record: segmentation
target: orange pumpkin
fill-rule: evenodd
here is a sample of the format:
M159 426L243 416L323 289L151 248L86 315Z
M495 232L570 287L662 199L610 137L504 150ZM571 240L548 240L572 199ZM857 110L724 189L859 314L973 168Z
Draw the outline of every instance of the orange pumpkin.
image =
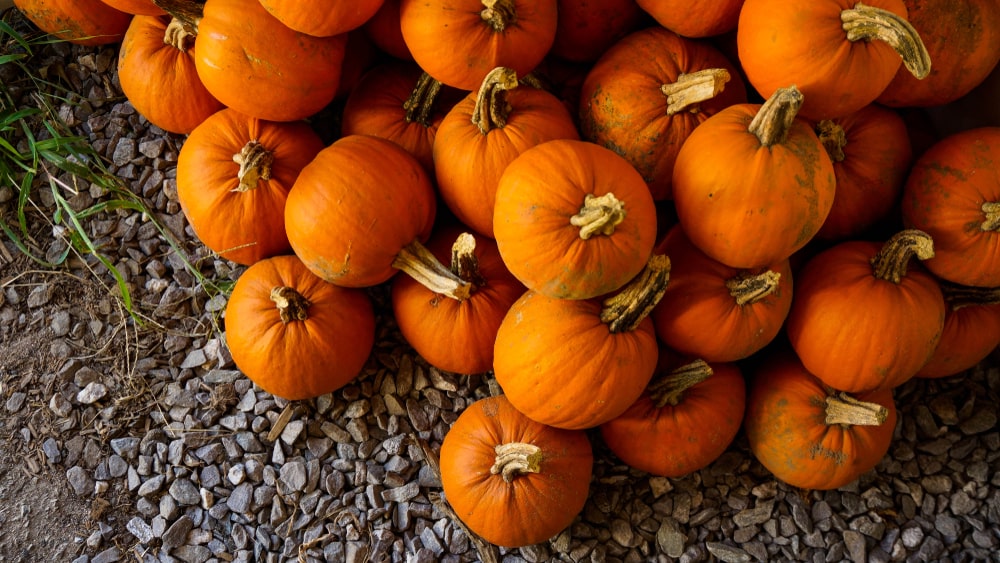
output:
M916 377L931 378L939 378L958 374L975 366L988 357L990 353L1000 345L1000 288L974 288L943 282L941 284L946 304L945 318L940 341L930 358L917 373Z
M400 0L384 0L383 4L375 14L366 22L362 28L371 41L382 51L400 60L412 61L413 58L403 38L400 26Z
M656 232L656 214L654 202L641 176L621 157L610 150L591 143L575 140L553 140L528 149L509 164L499 180L494 211L494 231L500 252L510 271L527 287L549 297L564 299L585 299L609 293L620 288L642 270L652 251Z
M635 0L591 0L584 2L577 0L558 0L557 12L558 16L555 37L549 54L568 61L581 62L591 62L596 60L612 45L619 39L637 28L642 22L643 13Z
M323 148L322 140L306 123L269 122L247 116L228 108L209 117L191 132L180 151L177 166L177 184L178 198L185 216L198 237L205 245L225 258L248 266L263 258L289 252L290 248L285 231L284 208L287 196L300 172Z
M373 16L382 4L383 0L328 0L322 1L314 0L305 4L301 2L288 0L259 0L262 6L272 15L288 27L299 32L318 37L328 37L348 32L360 27Z
M105 3L123 12L135 15L156 16L161 16L167 13L162 9L152 0L101 0Z
M543 542L568 527L583 508L588 495L593 463L592 447L583 431L555 429L533 421L518 412L503 395L477 400L461 413L445 436L440 449L440 474L445 497L457 515L469 529L492 544L508 547L520 547Z
M601 435L610 450L630 467L656 475L671 477L680 477L706 467L718 458L732 442L741 426L746 402L746 390L742 373L734 364L720 363L710 364L702 360L684 361L677 355L661 349L657 371L645 392L621 415L599 426Z
M831 490L848 485L864 473L874 468L888 451L896 424L897 415L891 391L887 389L852 396L832 389L812 374L790 353L777 353L767 359L757 368L751 381L744 426L752 453L776 478L792 486L804 489Z
M101 0L14 0L14 4L36 27L58 39L76 44L90 46L104 45L118 42L123 38L133 15L114 8Z
M736 28L743 0L719 0L703 1L681 0L636 0L640 7L652 16L662 26L682 36L696 38L720 35Z

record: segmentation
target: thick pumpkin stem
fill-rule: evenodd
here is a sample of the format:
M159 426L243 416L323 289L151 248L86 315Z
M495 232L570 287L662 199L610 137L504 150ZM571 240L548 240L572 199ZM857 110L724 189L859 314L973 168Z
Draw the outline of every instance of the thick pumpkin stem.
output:
M604 300L599 320L609 325L609 332L614 333L635 330L653 309L665 293L669 281L670 261L666 255L652 255L644 269L617 294Z
M506 91L515 89L520 84L515 70L504 67L497 67L488 73L484 79L477 94L476 101L472 116L472 121L484 136L495 128L503 128L512 109L506 98Z
M251 140L236 154L232 158L239 166L238 176L239 184L233 191L242 193L256 188L260 180L266 181L271 178L271 169L274 159L273 153L267 150L262 144L255 140Z
M478 289L486 283L480 271L478 259L475 253L476 245L475 237L469 233L462 233L457 238L452 247L451 260L451 271L460 278L472 284L472 290Z
M585 240L596 234L609 236L613 234L616 226L624 221L626 214L624 203L617 199L613 193L609 192L601 196L586 194L583 206L578 213L570 218L570 224L580 228L579 237Z
M203 16L204 6L204 2L196 2L192 0L152 0L154 4L179 22L189 34L196 36L198 31L198 25Z
M271 289L269 297L275 303L278 310L280 319L282 323L286 324L292 321L304 321L308 319L307 309L311 306L310 302L293 288L285 286L277 286Z
M726 83L730 80L730 75L727 70L720 68L699 70L692 73L679 75L675 83L661 85L661 91L667 98L667 115L673 115L682 111L699 112L699 103L713 98L722 92Z
M987 306L1000 304L1000 287L987 288L967 286L956 284L942 280L939 280L946 304L954 311L967 306Z
M846 157L844 148L847 144L847 139L844 129L838 124L831 120L822 120L815 126L815 131L831 159L835 162L843 162Z
M883 424L888 416L888 409L878 403L861 401L842 392L837 394L826 397L825 420L826 425L865 426L877 426Z
M514 0L481 0L484 8L480 13L482 19L492 27L495 32L503 32L509 27L513 25L517 22L517 17Z
M431 124L431 115L434 104L441 90L442 84L424 71L418 79L415 87L408 99L404 103L403 108L405 112L404 118L407 123L416 122L428 128Z
M510 483L517 477L531 473L539 473L543 456L542 451L537 445L521 442L513 442L504 444L499 444L494 447L496 455L494 463L489 472L494 475L500 474L505 482Z
M710 365L703 359L699 359L677 368L656 379L649 385L648 390L653 403L656 408L662 408L668 405L675 406L680 405L687 390L711 377L714 373Z
M452 270L445 266L424 246L419 241L415 240L402 248L393 261L392 266L405 272L431 291L460 301L468 298L474 289L472 284L456 275Z
M933 240L929 234L916 229L908 229L898 233L888 240L871 260L873 275L877 278L899 284L906 274L908 261L914 256L921 260L925 260L934 257Z
M741 275L726 280L725 284L731 295L739 306L757 303L773 293L777 289L780 279L780 274L770 270L761 273Z
M182 52L186 52L193 45L196 35L176 17L173 17L166 28L164 38L164 44L172 46Z
M922 79L929 75L931 68L930 57L918 33L906 19L888 10L877 8L859 2L852 8L841 12L842 29L846 32L848 41L863 41L880 40L890 45L902 58L904 66L918 79Z
M792 85L786 88L778 88L764 103L760 108L749 126L749 131L758 138L762 146L769 147L784 141L794 121L803 102L803 96L796 86Z
M986 217L984 221L980 226L981 231L1000 231L1000 202L986 202L982 204L981 209Z

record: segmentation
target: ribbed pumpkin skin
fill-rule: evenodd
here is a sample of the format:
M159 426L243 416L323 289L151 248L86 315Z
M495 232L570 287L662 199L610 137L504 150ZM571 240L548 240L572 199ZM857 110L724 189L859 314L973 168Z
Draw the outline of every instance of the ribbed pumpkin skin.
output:
M288 27L299 32L318 37L327 37L345 33L360 27L381 7L383 0L313 0L307 3L290 0L259 0L260 4L272 15Z
M502 395L478 400L467 407L453 424L443 440L440 451L440 471L445 496L460 519L473 531L495 545L510 547L530 545L545 541L566 528L583 508L588 494L593 462L592 447L583 431L555 429L532 421L519 412ZM500 475L490 473L496 457L495 446L514 442L530 443L542 449L541 471L516 477L508 484Z
M287 197L300 172L323 149L323 141L305 122L290 123L270 122L250 117L228 108L212 115L195 128L184 143L178 156L177 173L178 198L184 213L199 239L207 246L225 258L244 265L252 264L263 258L287 253L291 250L285 230L284 208ZM273 154L270 180L259 179L254 189L238 192L240 166L232 159L248 143L255 140Z
M106 45L120 41L128 28L132 15L114 8L101 0L14 0L14 5L33 23L41 30L67 42L88 46Z
M982 127L957 133L943 139L927 150L914 164L903 190L902 207L904 225L926 231L935 240L935 256L923 262L929 270L940 278L962 285L981 287L1000 287L1000 230L985 231L981 228L986 219L982 204L1000 202L1000 127Z
M339 389L354 379L364 367L374 342L375 322L372 305L366 293L360 290L337 287L314 276L295 256L279 256L257 262L241 274L230 296L226 310L226 341L237 367L263 389L274 395L292 400L313 398ZM308 300L307 319L283 323L275 303L269 298L273 287L290 287Z
M386 281L398 271L391 265L402 248L415 240L424 241L429 237L434 221L436 201L430 179L418 161L395 143L381 138L362 135L351 135L340 139L324 149L303 169L289 194L285 209L286 231L293 250L312 271L329 282L348 287L370 287Z
M853 396L858 400L877 403L888 409L887 421L877 426L825 424L824 402L832 391L802 366L792 354L770 359L757 369L751 382L744 427L753 454L774 476L790 485L804 489L829 490L843 487L874 467L888 451L896 423L897 414L890 389Z
M101 0L110 6L123 12L136 15L155 16L161 16L166 13L161 9L151 0Z
M168 21L162 17L139 15L134 17L123 39L118 58L118 74L123 92L137 111L153 124L169 132L181 134L189 133L208 117L225 107L203 85L197 73L194 57L195 49L193 45L185 52L164 42Z
M661 26L685 37L708 37L728 32L736 28L743 0L714 0L710 1L688 0L636 0L640 7L655 18Z
M928 361L917 373L916 377L931 378L947 377L958 374L973 367L986 358L1000 343L1000 304L991 305L968 305L956 309L949 306L946 311L942 335L938 345Z
M346 35L323 38L312 37L292 30L270 15L259 2L239 0L207 0L196 41L196 62L198 73L207 89L226 106L259 118L276 121L294 121L314 115L331 101L337 92L346 44Z

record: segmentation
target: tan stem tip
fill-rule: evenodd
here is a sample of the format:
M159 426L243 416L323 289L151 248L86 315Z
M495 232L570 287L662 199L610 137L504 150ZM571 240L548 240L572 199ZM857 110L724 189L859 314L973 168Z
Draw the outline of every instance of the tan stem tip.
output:
M616 198L613 193L609 192L601 196L586 194L584 202L578 213L570 218L570 224L580 228L579 234L580 238L586 240L595 235L604 235L609 236L613 234L616 227L624 221L626 214L624 203Z
M539 473L541 461L543 457L541 449L537 445L521 442L512 442L494 446L496 456L493 465L490 469L490 473L494 475L500 474L505 482L510 483L517 477L531 473Z
M303 296L294 289L286 286L276 286L270 291L269 298L275 303L279 313L279 317L282 323L286 324L293 321L304 321L308 319L308 315L307 310L312 304Z
M714 69L705 69L691 73L679 75L676 82L662 85L660 90L667 98L667 115L673 115L686 110L692 112L699 111L698 104L713 98L722 92L726 83L730 80L730 75L727 70L720 68Z
M852 9L842 10L841 15L842 28L846 33L850 42L878 40L888 43L901 57L904 65L917 79L922 79L929 75L931 68L930 57L918 33L906 19L888 10L877 8L858 2Z
M873 402L861 401L845 393L839 393L826 397L825 420L826 425L865 426L877 426L883 424L888 418L888 408Z

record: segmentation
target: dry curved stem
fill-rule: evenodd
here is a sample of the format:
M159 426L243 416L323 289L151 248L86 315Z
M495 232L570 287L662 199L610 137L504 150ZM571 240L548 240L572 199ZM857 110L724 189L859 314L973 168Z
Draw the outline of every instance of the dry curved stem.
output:
M203 16L204 6L204 2L196 2L192 0L152 0L153 4L169 14L173 18L177 19L187 32L193 35L197 35L199 23Z
M852 8L841 12L842 29L846 32L848 41L864 41L879 40L888 44L901 56L904 65L917 79L922 79L929 75L931 68L930 57L918 33L906 19L888 10L877 8L859 2Z
M679 75L676 82L669 84L663 84L660 89L667 98L667 116L673 115L683 111L694 113L700 111L699 104L720 94L731 77L727 70L720 68L712 68Z
M493 465L490 469L490 473L494 475L500 474L505 482L510 483L517 477L531 473L539 473L543 456L542 451L538 446L523 442L513 442L504 444L499 444L495 446L496 457Z
M517 17L514 0L481 0L484 8L480 13L481 18L492 27L494 31L499 33L504 31L517 22Z
M981 209L985 215L985 219L980 226L981 231L1000 231L1000 202L984 202L981 207Z
M742 306L759 302L776 291L780 280L780 273L770 270L761 273L740 275L726 280L725 285L738 305Z
M176 17L172 17L166 28L164 38L164 44L172 46L182 52L185 52L193 46L196 35Z
M416 122L428 128L431 124L431 116L433 108L442 87L441 82L433 78L424 71L418 79L414 89L403 105L405 122L410 123Z
M758 138L762 146L769 147L783 142L792 126L800 108L803 102L803 96L795 85L784 88L779 88L765 101L756 114L750 124L748 130Z
M698 359L694 361L679 367L654 380L647 388L655 408L662 408L668 405L677 407L683 400L684 394L692 387L706 380L715 373L709 364L704 359Z
M617 294L604 300L599 320L608 325L611 333L617 333L636 329L661 299L667 288L671 264L670 259L665 255L652 255L644 269Z
M251 140L243 147L239 153L233 155L232 160L239 165L238 177L239 185L231 191L242 193L256 188L260 180L266 181L271 178L271 169L274 159L273 153L265 148L262 144L255 140Z
M280 319L282 323L286 324L292 321L304 321L308 319L307 309L312 305L308 300L293 288L286 286L275 286L270 292L269 297L275 303L278 310Z
M392 266L407 273L422 285L434 292L460 301L468 298L473 290L472 284L456 275L452 270L446 267L423 245L419 241L415 240L402 248L393 261Z
M883 424L888 416L888 409L878 403L861 401L845 393L841 392L826 397L825 416L825 424L829 425L860 426L877 426Z
M472 291L480 287L484 286L486 282L480 270L478 258L475 253L476 245L476 238L471 234L466 232L460 234L453 245L451 251L451 271L460 278L472 284Z
M580 228L579 237L585 241L595 234L609 236L613 234L616 226L624 221L626 214L624 203L616 198L613 193L609 192L601 196L586 194L583 206L578 213L570 218L570 224Z
M966 286L942 280L939 281L945 301L952 311L960 309L967 306L988 306L1000 304L1000 287L989 288Z
M934 257L933 240L929 234L916 229L907 229L899 232L891 237L871 260L873 274L876 278L899 284L905 276L909 260L914 256L921 260L925 260Z
M847 144L846 134L843 128L835 122L829 119L825 119L816 124L815 130L827 153L834 162L843 162L846 157L844 148Z
M504 67L496 67L487 74L482 83L478 92L472 116L472 121L484 135L489 133L493 128L503 128L512 109L506 98L506 91L516 89L520 83L514 70Z

